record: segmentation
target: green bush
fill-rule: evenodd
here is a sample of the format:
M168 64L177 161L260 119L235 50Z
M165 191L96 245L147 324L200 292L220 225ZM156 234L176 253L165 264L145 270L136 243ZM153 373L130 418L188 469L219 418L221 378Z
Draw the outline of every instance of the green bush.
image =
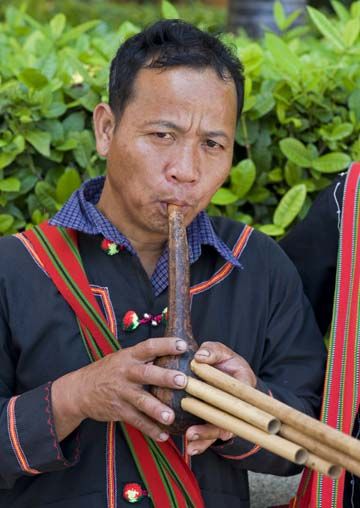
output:
M209 208L211 213L222 214L251 224L276 237L281 236L296 218L305 214L315 194L330 183L335 174L346 168L352 159L360 159L360 2L356 2L347 10L340 2L332 1L336 15L331 21L317 10L309 8L309 22L304 26L291 29L292 19L286 18L278 0L275 4L275 18L283 35L267 34L262 41L251 41L244 35L224 34L224 40L235 48L245 65L246 79L245 109L237 131L234 163L229 180L215 196ZM0 31L0 234L9 234L39 222L55 213L83 179L104 173L104 162L96 155L91 123L91 112L96 103L106 99L106 86L109 62L120 42L138 31L138 27L125 20L115 32L99 21L89 21L74 27L70 26L63 14L58 14L48 23L40 23L19 9L8 7ZM172 6L163 1L163 14L170 17L174 15Z

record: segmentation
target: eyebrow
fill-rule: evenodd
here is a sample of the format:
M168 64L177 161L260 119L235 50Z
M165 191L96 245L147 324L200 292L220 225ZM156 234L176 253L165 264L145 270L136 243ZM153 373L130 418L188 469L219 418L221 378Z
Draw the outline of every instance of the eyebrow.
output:
M178 125L170 121L164 120L158 120L154 121L149 121L144 123L143 125L144 127L153 126L159 126L169 128L179 132L184 133L185 129ZM206 137L220 137L224 138L228 141L230 141L229 137L224 131L220 130L215 130L213 131L203 131L202 134Z

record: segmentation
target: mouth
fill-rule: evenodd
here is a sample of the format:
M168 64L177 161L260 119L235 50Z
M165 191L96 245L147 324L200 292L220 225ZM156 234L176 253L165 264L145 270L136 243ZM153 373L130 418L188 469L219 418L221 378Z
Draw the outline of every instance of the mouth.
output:
M185 215L187 211L189 211L191 207L190 203L187 202L174 199L166 199L168 200L160 201L160 206L163 212L167 215L168 215L168 206L170 205L174 205L178 207Z

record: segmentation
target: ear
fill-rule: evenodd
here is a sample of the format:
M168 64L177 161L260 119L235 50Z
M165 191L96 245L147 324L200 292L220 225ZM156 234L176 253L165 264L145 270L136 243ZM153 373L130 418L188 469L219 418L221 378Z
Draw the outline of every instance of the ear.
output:
M100 156L105 157L108 155L109 147L110 146L115 128L115 119L112 111L109 105L105 103L99 103L95 108L93 114L93 118L94 128L96 140L96 147L97 151Z

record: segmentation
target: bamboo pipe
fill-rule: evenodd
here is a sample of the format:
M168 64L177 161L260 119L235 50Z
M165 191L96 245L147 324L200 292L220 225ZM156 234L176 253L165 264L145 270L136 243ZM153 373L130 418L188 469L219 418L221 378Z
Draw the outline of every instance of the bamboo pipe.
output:
M193 414L216 426L229 431L244 439L257 444L263 448L268 450L282 457L299 465L303 465L308 459L308 454L306 450L300 446L290 442L276 435L269 434L255 427L201 401L191 397L186 397L181 400L181 405L184 410Z
M315 455L312 453L308 453L308 458L306 462L305 461L305 466L331 478L331 479L335 480L339 478L342 472L342 468L337 464L333 464L320 457Z
M360 477L360 461L352 458L338 450L334 449L327 445L315 439L308 435L302 433L295 428L282 423L279 434L286 439L299 444L314 454L334 464L337 464L355 475Z
M354 459L358 460L360 456L360 441L357 440L295 409L288 406L280 401L269 396L253 388L209 365L199 363L193 360L191 363L191 368L194 373L207 382L263 410L272 414L288 425L295 427L300 431L307 434L331 447L349 455Z
M233 396L194 378L188 377L185 391L191 395L198 398L232 415L241 419L270 434L275 434L279 432L281 424L280 421L271 415Z

